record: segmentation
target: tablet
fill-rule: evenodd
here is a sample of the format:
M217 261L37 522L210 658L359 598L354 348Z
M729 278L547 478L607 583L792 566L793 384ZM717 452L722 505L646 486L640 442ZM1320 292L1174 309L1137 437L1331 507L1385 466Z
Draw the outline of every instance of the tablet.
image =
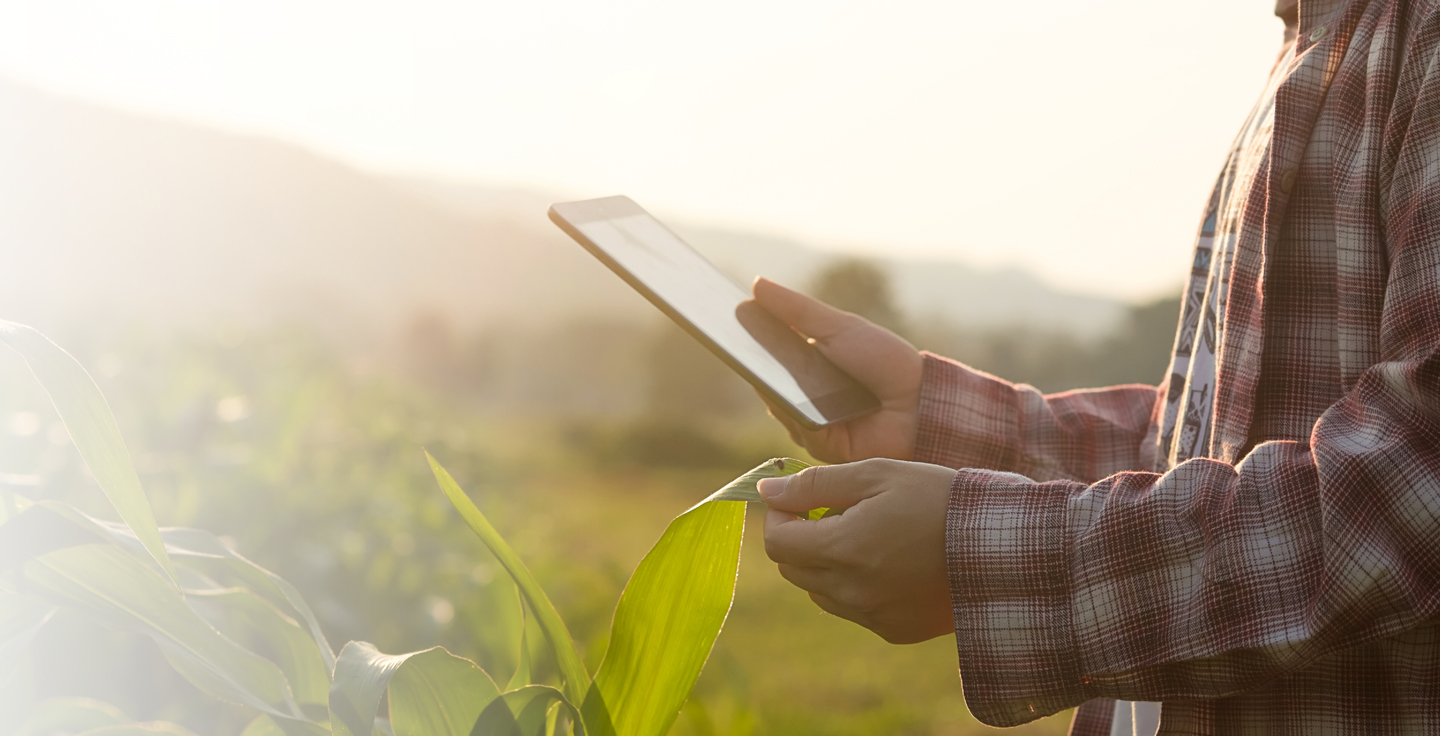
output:
M871 393L825 358L808 340L755 303L750 294L627 196L554 204L548 214L557 225L803 426L813 430L876 410L880 403Z

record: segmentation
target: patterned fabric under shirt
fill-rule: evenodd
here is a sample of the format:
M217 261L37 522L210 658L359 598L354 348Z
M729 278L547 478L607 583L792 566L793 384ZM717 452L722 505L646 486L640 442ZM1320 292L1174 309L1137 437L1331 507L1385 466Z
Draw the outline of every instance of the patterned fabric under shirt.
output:
M1199 334L1161 386L1125 386L1048 395L927 354L916 459L957 468L947 520L947 549L962 685L972 713L986 723L1008 727L1079 705L1072 733L1108 735L1117 700L1162 702L1160 734L1305 734L1440 733L1440 0L1300 0L1298 31L1273 80L1273 109L1252 115L1215 197L1210 264L1200 254L1197 311L1215 313L1212 369L1197 355L1206 322L1191 313L1182 324Z
M1260 101L1247 119L1208 203L1193 253L1191 274L1184 294L1181 321L1172 355L1172 371L1167 382L1168 390L1163 402L1159 452L1172 466L1188 459L1209 456L1210 424L1216 384L1215 358L1225 331L1219 317L1225 313L1235 246L1244 223L1244 207L1261 166L1273 132L1275 91L1284 76L1284 64L1277 63ZM1286 43L1280 57L1283 62L1293 50L1293 43Z

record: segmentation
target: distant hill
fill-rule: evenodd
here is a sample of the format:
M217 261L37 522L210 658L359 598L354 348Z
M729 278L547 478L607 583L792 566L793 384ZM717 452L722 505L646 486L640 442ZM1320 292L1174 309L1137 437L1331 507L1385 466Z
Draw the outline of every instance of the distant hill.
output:
M499 322L522 324L586 317L653 318L653 310L547 221L544 194L376 176L286 143L112 110L0 82L0 317L47 325L66 323L109 325L137 319L159 326L194 323L221 316L243 322L307 319L358 340L388 332L421 313L441 314L461 328ZM1116 324L1125 310L1119 302L1058 292L1021 271L986 271L955 262L879 259L894 276L905 310L918 319L943 318L968 328L1018 323L1095 335ZM672 225L739 280L761 273L801 286L835 254L792 241L739 232L688 227L682 221Z
M1091 338L1112 330L1124 316L1126 306L1116 301L1056 290L1022 269L984 270L957 261L891 258L865 254L883 265L894 279L895 291L905 312L919 319L941 318L960 326L979 328L1016 324L1042 328L1074 330L1078 337ZM803 287L831 260L849 254L813 247L793 240L749 232L692 226L682 220L668 222L682 237L743 284L762 274L782 282ZM542 213L555 198L536 193L427 180L396 178L399 187L452 211L480 220L524 217L525 213ZM576 247L562 237L565 247Z

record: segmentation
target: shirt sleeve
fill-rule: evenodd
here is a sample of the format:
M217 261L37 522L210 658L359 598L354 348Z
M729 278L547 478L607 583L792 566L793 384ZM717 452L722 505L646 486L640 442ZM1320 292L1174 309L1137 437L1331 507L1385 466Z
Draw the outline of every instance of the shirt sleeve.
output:
M1398 636L1440 618L1440 374L1440 167L1433 165L1440 146L1440 82L1431 76L1420 91L1403 145L1379 206L1384 231L1377 357L1316 423L1308 442L1261 442L1234 466L1205 458L1190 460L1163 474L1124 471L1090 483L1052 443L1036 443L1026 421L1059 421L1054 398L988 399L996 408L985 407L987 453L963 456L1025 471L1028 455L1057 459L1076 479L1037 480L991 470L960 470L954 480L947 520L947 553L963 684L970 709L984 723L1010 727L1099 696L1137 701L1210 699L1247 692L1356 644Z
M927 352L924 357L915 460L955 468L984 468L1017 473L1040 480L1064 479L1092 482L1118 471L1154 467L1145 451L1154 449L1153 418L1158 396L1155 386L1130 385L1044 395L1032 386L1014 384Z

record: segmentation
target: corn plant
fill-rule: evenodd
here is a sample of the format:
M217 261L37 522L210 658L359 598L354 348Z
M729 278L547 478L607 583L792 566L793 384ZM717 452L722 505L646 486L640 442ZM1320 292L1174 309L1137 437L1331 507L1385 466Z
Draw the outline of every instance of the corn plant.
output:
M560 615L522 561L437 460L425 453L442 492L515 582L527 613L525 636L540 637L559 667L560 687L534 682L524 640L518 668L501 682L472 662L439 648L388 656L367 642L351 641L334 653L299 590L248 560L202 529L159 528L112 414L97 385L74 358L32 328L0 320L0 340L21 354L51 399L83 460L122 521L97 520L66 504L0 493L0 684L12 676L27 645L58 609L75 611L111 628L149 637L178 672L207 694L251 708L256 714L243 736L370 736L377 733L398 736L544 736L566 731L594 736L659 736L669 730L708 658L732 603L744 523L744 502L758 500L757 480L798 472L805 464L785 458L764 463L674 519L631 576L616 607L606 654L593 676L587 671ZM17 730L21 735L83 733L95 736L189 732L173 724L133 724L108 705L74 699L42 703Z

